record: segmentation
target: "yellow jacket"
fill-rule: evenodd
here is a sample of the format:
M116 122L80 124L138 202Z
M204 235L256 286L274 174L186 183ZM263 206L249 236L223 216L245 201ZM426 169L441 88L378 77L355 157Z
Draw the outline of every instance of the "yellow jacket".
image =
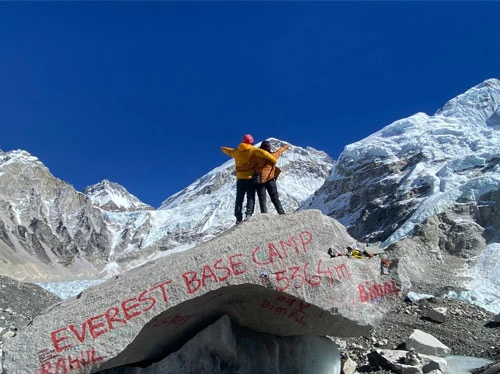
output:
M238 166L248 165L248 164L252 158L258 159L262 159L269 162L273 165L277 162L276 158L269 153L259 148L254 147L253 145L244 143L240 143L237 149L226 147L221 147L221 151L230 156L234 158L236 167L236 179L251 179L254 173L253 168L245 168L245 170L238 170Z
M248 163L236 168L237 172L240 171L252 170L256 173L260 173L260 183L266 183L267 181L277 177L281 173L281 169L274 164L269 162L265 159L257 157L252 157ZM270 153L264 150L261 151L273 156L277 160L281 156L283 152L289 148L289 146L285 144L278 149L274 152Z

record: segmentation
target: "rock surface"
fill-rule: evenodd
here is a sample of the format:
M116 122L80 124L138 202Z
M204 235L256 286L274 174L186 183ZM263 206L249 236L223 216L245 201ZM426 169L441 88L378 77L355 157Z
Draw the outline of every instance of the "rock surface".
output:
M57 371L94 371L136 363L146 364L157 361L176 350L206 326L226 313L237 324L260 332L283 336L298 335L349 337L368 334L391 307L390 300L401 293L395 278L380 275L380 260L367 258L361 260L344 257L330 258L327 251L333 239L339 247L346 248L353 240L338 222L314 210L283 216L261 215L233 228L221 236L188 251L168 256L89 289L72 299L66 300L34 320L30 327L22 330L4 345L4 372L20 374L44 371L48 374Z
M427 311L425 315L425 316L435 322L442 323L446 321L447 313L447 309L445 308L434 308Z

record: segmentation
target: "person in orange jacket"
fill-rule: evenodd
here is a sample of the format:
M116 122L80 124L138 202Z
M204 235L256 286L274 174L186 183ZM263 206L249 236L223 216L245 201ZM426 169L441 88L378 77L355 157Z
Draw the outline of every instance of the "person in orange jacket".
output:
M252 180L254 170L247 167L246 170L238 170L239 166L244 168L244 165L248 165L252 158L265 160L273 165L276 163L276 158L269 153L253 146L254 140L251 134L247 134L243 136L242 142L238 145L237 149L226 147L221 147L221 151L235 159L237 184L236 182L236 197L234 214L236 218L236 224L239 224L243 218L242 210L243 202L246 194L247 201L245 214L247 218L253 214L255 203L255 186Z
M266 190L268 192L272 202L278 214L285 214L285 212L280 201L276 183L276 180L281 171L279 167L263 158L256 157L252 157L248 164L237 167L237 171L242 170L254 169L254 182L256 191L258 196L261 213L267 213ZM281 156L283 152L290 147L286 144L282 146L274 152L271 152L271 143L267 140L262 142L260 148L270 154L277 159Z

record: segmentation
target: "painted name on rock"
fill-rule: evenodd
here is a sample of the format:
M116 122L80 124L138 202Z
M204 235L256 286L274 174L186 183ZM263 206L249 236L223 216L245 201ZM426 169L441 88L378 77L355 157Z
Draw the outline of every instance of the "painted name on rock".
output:
M39 358L41 362L41 366L39 374L68 374L76 370L80 371L86 367L101 362L104 358L97 353L94 347L93 347L88 350L83 351L76 355L54 355L53 351L49 353L46 349L39 352Z
M392 279L381 284L374 282L366 282L358 284L359 301L363 302L370 302L379 301L389 296L397 296L401 290L396 286L395 280L391 278Z
M284 296L280 296L271 301L267 299L264 300L261 305L262 308L272 311L277 314L283 317L290 318L297 323L302 325L306 325L305 319L307 310L311 305L300 300Z

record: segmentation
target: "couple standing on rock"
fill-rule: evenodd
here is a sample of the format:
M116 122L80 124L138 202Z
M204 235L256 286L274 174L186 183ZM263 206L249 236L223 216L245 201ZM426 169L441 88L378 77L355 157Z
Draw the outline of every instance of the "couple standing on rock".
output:
M286 149L288 149L288 145L284 145L274 152L271 152L271 146L270 142L266 140L261 143L260 148L254 147L254 140L251 134L246 134L236 149L225 147L221 147L222 152L234 158L236 167L236 195L235 210L236 224L240 223L243 219L243 201L246 194L247 200L246 209L245 213L247 218L253 214L255 203L255 192L257 192L261 213L267 213L266 198L266 190L269 194L272 202L278 214L285 214L279 198L276 182L276 179L281 171L276 165L277 160Z

